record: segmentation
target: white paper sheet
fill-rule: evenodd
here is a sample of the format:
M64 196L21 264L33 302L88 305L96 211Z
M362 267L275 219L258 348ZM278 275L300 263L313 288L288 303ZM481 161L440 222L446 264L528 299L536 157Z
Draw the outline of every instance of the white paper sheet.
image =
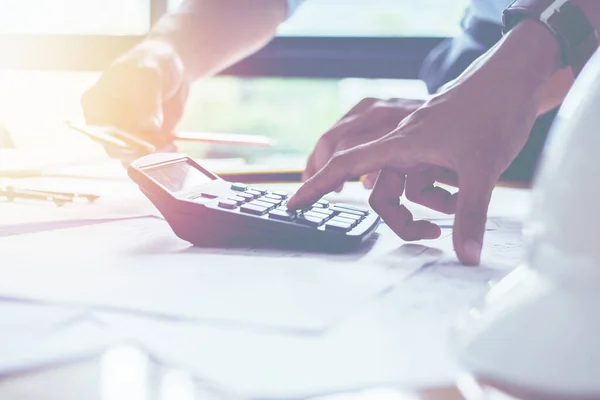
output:
M91 203L84 199L78 199L74 202L58 206L51 202L32 200L24 200L8 201L0 196L0 237L5 236L54 230L77 226L83 226L117 219L153 216L161 217L159 213L134 184L126 180L118 181L87 180L83 179L36 178L18 180L9 183L20 188L57 191L62 192L91 194L101 196L95 202Z
M32 332L22 332L17 335L3 334L0 348L2 352L0 359L0 375L6 375L16 373L21 373L45 367L51 367L98 356L112 345L119 343L119 337L106 331L99 327L87 324L83 324L60 330L43 330Z
M445 229L443 238L439 241L404 244L383 227L380 239L370 252L331 257L251 249L245 250L194 249L173 235L162 220L130 221L47 233L0 239L0 252L5 256L0 266L0 292L35 297L47 292L59 299L69 293L90 298L114 289L118 303L123 300L119 293L128 293L127 306L136 306L141 286L145 305L163 307L163 298L175 297L177 305L201 293L228 294L226 301L239 306L209 311L219 315L214 325L100 313L99 318L139 342L169 363L187 368L199 377L219 383L228 389L253 397L286 398L383 385L426 386L453 382L456 371L447 342L448 330L457 314L466 308L521 258L520 225L511 218L494 219L499 228L487 232L484 247L484 267L478 268L458 266L452 252L450 229ZM316 280L336 296L331 302L348 304L345 292L359 281L362 287L376 287L381 276L385 276L384 293L368 297L366 301L354 302L318 335L300 335L287 324L293 317L281 312L289 303L274 304L272 293L289 295L289 290L263 291L294 286L298 299L305 299L304 293L310 282ZM210 269L209 278L196 285L192 278L203 277L206 265L197 266L199 260L227 260L228 267ZM285 328L277 330L258 330L238 329L258 315L259 319L269 315L268 327ZM522 216L522 209L505 203L504 211L491 207L490 215L503 217L505 210ZM232 271L232 260L254 260L262 265L240 268L242 272ZM243 319L235 324L224 324L223 309ZM308 301L310 308L331 301L317 290L312 293L321 302ZM213 308L222 306L219 296L210 298ZM259 279L270 274L268 286ZM253 313L265 304L272 308ZM175 273L185 276L182 280L174 279ZM301 308L302 301L291 305ZM223 282L229 287L217 289ZM312 315L312 310L298 316ZM297 329L299 318L292 322Z
M126 318L105 314L101 318L127 335L143 343L165 362L186 368L200 378L215 382L230 391L252 398L297 398L378 387L401 387L406 388L451 385L457 376L458 371L453 359L449 338L450 330L459 313L464 312L494 284L512 270L516 262L507 264L506 260L519 260L521 253L521 224L510 219L494 218L497 229L487 232L483 266L467 267L458 264L452 250L450 231L445 229L444 238L434 244L445 254L438 261L419 270L400 282L384 296L366 304L319 336L300 336L280 334L236 331L219 327L177 322L154 321L137 318ZM413 246L426 246L431 242L419 242Z
M0 341L0 376L65 363L98 354L116 340L119 336L87 319L88 314L83 310L46 306L38 304L0 301L0 329L2 337Z
M443 261L425 268L397 285L384 296L366 305L321 335L315 336L246 332L179 322L170 322L105 315L99 317L117 330L141 343L161 360L170 365L185 368L198 377L215 383L227 390L247 398L274 399L301 398L382 386L407 388L452 386L458 372L448 340L453 321L486 291L491 283L503 277L511 269L485 265L478 268L460 266L449 256Z
M439 258L440 254L418 245L399 246L398 239L390 233L367 252L350 255L328 255L255 249L236 250L218 249L197 249L175 237L166 223L160 219L146 218L36 234L8 237L0 241L3 259L8 261L0 271L0 296L30 298L72 304L86 304L133 312L141 312L157 316L194 319L223 324L241 324L250 328L269 328L320 331L337 322L382 293L424 264Z

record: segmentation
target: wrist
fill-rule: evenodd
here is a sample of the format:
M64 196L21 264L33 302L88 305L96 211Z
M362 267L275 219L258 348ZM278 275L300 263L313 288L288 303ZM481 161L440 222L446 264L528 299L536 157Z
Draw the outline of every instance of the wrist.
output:
M555 36L540 22L533 20L524 20L512 29L502 40L499 51L509 62L521 69L527 74L531 74L544 81L551 78L557 71L561 69L561 56L559 43Z
M178 90L181 85L186 83L185 72L185 68L181 57L172 44L167 40L157 37L148 37L138 45L134 51L141 53L142 63L157 69L160 73L163 89L163 96L170 97Z

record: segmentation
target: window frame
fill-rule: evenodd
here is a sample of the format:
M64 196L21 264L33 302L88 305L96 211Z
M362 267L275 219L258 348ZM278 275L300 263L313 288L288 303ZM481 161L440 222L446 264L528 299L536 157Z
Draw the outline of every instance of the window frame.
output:
M427 54L445 38L435 37L352 37L284 36L275 38L263 48L254 54L221 72L220 75L246 77L349 78L417 79L420 67ZM0 58L0 69L75 71L101 71L115 59L141 41L145 36L40 34L0 34L0 47L4 56ZM150 0L150 19L153 24L167 11L167 0Z

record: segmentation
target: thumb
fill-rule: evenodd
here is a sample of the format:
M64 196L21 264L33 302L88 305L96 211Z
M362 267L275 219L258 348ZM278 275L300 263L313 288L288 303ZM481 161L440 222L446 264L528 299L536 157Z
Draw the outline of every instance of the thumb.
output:
M138 128L139 132L143 135L152 136L158 136L162 130L163 123L163 119L162 110L156 110L153 114L146 116L142 117L138 124Z
M480 259L487 216L488 207L495 184L498 178L498 174L488 169L482 168L479 166L474 166L464 171L459 177L459 190L455 221L453 233L453 240L454 248L460 261L467 265L479 265Z
M145 99L140 99L140 105L138 109L137 127L137 133L147 136L157 136L161 133L164 122L164 117L162 99L160 95L154 94Z

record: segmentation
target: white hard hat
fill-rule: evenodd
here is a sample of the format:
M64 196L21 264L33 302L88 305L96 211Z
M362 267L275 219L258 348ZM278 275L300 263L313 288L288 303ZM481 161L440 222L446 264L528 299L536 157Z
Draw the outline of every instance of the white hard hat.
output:
M552 128L534 188L532 213L524 231L526 254L523 264L491 290L479 305L460 318L452 334L452 344L457 352L459 364L474 377L520 394L521 398L566 399L577 398L600 399L600 51L587 64L567 97Z

